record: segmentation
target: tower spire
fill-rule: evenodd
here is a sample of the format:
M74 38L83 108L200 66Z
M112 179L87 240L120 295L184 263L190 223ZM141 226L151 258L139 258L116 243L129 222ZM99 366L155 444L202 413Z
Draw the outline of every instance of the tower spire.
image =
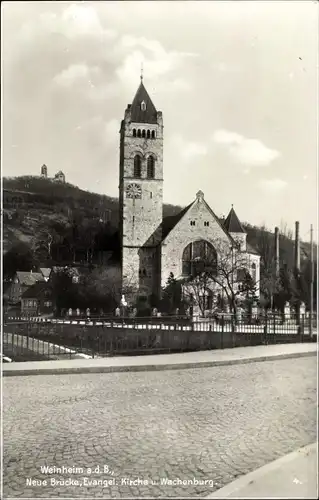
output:
M143 61L141 64L141 70L140 79L142 83L143 81Z

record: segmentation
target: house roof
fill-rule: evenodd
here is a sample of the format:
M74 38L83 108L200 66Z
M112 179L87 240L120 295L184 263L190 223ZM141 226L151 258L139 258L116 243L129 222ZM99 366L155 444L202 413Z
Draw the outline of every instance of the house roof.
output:
M131 122L143 123L156 124L157 122L157 111L154 105L145 88L142 79L134 98L130 109L131 111ZM142 111L141 104L144 100L146 107L145 111Z
M17 277L21 285L27 286L31 286L35 283L39 281L42 282L44 281L44 277L42 273L31 272L17 271Z
M52 291L52 288L48 283L44 282L38 282L29 287L23 294L22 297L23 299L30 298L36 298L40 296L44 291L48 290Z
M245 233L245 231L239 220L237 215L232 207L224 223L224 226L229 233Z
M51 268L40 268L41 274L42 272L43 277L48 278L49 278L51 272Z

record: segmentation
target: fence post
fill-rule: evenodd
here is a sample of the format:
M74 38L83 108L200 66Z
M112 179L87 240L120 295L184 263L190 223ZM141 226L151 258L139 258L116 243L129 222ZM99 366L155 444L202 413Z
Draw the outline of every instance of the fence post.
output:
M27 327L27 350L29 350L29 343L30 329L30 325L28 322Z
M268 330L267 325L268 327L267 323L268 317L266 313L265 317L264 334L264 343L268 344Z
M276 344L276 316L274 312L273 317L273 321L274 337L274 344Z
M301 332L301 337L300 339L302 343L304 339L305 325L305 314L302 315L302 321L301 330L300 334Z
M222 349L224 345L223 339L224 341L224 317L222 314L222 326L221 335L221 339Z
M235 347L236 345L236 329L235 314L232 314L231 317L231 327L232 343L232 347Z

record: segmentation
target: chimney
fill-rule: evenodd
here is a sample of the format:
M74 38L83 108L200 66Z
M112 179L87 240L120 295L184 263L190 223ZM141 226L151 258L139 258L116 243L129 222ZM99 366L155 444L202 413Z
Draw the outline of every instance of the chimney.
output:
M277 278L279 275L279 228L277 227L275 227L275 274Z
M294 257L294 263L295 271L299 271L300 269L300 247L299 228L299 221L296 221L295 224L295 238Z

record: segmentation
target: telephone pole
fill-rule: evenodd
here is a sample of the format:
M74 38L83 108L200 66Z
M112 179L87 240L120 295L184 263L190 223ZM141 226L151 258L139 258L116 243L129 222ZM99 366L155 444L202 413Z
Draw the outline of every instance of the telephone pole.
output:
M311 268L310 289L310 337L312 337L313 331L313 314L314 288L314 266L313 245L313 226L311 223L310 230L310 254Z

